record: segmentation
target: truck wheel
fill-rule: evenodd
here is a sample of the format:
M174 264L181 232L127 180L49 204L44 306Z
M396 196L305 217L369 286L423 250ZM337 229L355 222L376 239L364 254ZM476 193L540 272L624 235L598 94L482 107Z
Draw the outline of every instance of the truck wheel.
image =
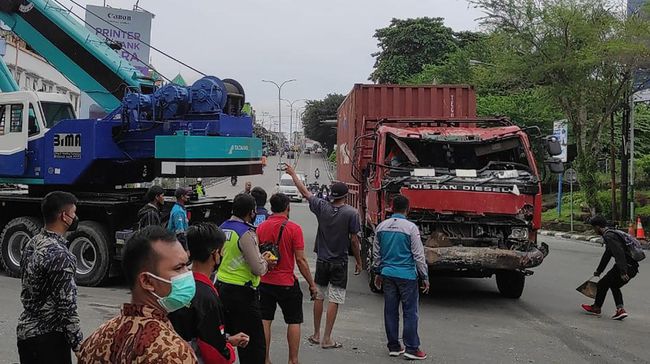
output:
M109 248L109 234L103 225L97 222L91 221L82 221L76 230L70 233L67 238L70 252L76 257L77 264L76 271L76 282L82 286L98 286L105 282L109 275L110 266L112 258Z
M514 299L518 299L522 295L524 287L525 281L525 275L519 272L515 271L505 271L496 273L497 286L501 294L505 297Z
M20 217L9 221L0 235L0 263L9 276L14 277L21 277L20 263L23 250L26 244L30 239L41 231L42 227L42 223L38 219L31 217Z

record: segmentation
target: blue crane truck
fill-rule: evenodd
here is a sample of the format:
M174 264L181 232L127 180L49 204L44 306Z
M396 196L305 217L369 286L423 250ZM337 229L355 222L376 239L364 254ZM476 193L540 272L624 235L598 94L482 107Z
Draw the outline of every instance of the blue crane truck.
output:
M262 172L262 141L254 137L252 118L242 111L246 96L242 87L236 80L205 76L189 86L170 84L158 87L129 63L120 58L109 40L98 38L75 20L70 12L50 0L3 0L0 4L0 20L73 83L107 111L108 115L101 119L77 119L70 101L64 95L20 90L6 64L0 59L0 208L0 264L9 276L20 276L20 260L24 246L43 226L39 205L46 194L55 190L69 191L79 198L77 213L81 220L77 230L68 234L69 248L78 260L76 278L79 285L95 286L120 273L119 264L122 247L137 221L137 212L143 203L144 189L126 186L151 181L158 177L212 177L258 174ZM225 198L202 198L191 202L187 208L192 222L209 221L219 223L229 216L231 201Z

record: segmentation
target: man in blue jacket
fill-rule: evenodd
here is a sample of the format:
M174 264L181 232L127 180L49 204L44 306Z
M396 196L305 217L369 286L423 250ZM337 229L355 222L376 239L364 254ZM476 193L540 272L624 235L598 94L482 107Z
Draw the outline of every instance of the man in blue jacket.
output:
M404 354L405 358L412 360L423 360L427 358L427 354L420 350L420 342L418 334L418 307L419 303L418 278L423 281L422 293L428 293L429 289L428 269L425 259L423 246L418 227L406 218L409 208L409 199L399 194L392 199L392 207L393 215L379 224L376 229L373 247L373 269L376 275L375 284L379 289L383 286L385 302L384 314L385 326L390 356L398 356ZM399 343L399 309L401 302L403 313L403 339L405 348Z
M189 222L185 205L190 201L190 197L192 192L191 189L183 187L178 187L175 192L176 202L171 211L169 221L166 229L175 234L178 240L186 251L188 251L186 232L189 226Z

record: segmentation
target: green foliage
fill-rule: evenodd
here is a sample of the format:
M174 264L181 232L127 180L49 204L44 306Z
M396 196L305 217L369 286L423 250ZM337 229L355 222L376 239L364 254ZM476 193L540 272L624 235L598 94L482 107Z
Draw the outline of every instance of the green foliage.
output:
M335 120L337 117L337 110L345 98L345 95L335 94L329 94L324 100L311 100L307 101L303 118L304 131L306 137L319 142L330 151L336 143L336 130L334 126L322 124L322 121L329 120Z
M450 28L444 25L444 19L425 17L421 18L401 20L392 18L390 25L385 28L377 29L374 36L378 41L379 51L372 54L375 59L374 69L369 79L378 83L402 83L407 82L414 76L423 71L424 65L442 65L449 55L458 49L473 43L481 37L480 33L466 32L455 32Z
M506 84L522 87L533 85L544 88L555 100L571 124L578 150L577 168L580 182L588 204L593 212L598 208L596 160L600 146L601 133L610 116L620 105L624 90L629 86L631 70L640 67L650 53L647 42L637 40L650 38L650 22L638 17L629 17L612 7L609 0L551 0L547 1L513 0L509 1L487 0L471 0L474 4L483 9L487 15L483 19L483 26L492 31L494 42L499 45L499 52L492 52L495 75L500 75Z
M477 112L479 116L507 116L518 125L525 126L539 126L543 133L547 134L552 132L552 123L556 120L562 119L563 115L559 108L542 88L533 88L502 95L491 95L479 96L477 99Z
M333 150L328 157L328 161L333 164L336 164L336 150Z

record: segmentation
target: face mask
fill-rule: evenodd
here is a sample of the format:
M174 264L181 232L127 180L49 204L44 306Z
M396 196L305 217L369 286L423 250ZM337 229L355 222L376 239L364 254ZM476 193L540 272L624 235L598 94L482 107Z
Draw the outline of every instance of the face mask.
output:
M193 275L191 271L172 277L171 280L167 280L147 272L148 275L160 281L168 283L171 285L171 291L169 295L165 297L158 296L155 292L151 292L154 296L158 298L158 303L169 313L173 312L181 308L189 306L195 294L196 287Z
M215 258L215 264L213 270L213 272L217 272L221 262L222 257L220 252L215 251L213 254L213 257L216 253L220 262L217 262L217 258Z
M69 226L68 227L67 231L76 231L78 227L79 222L79 218L76 216L73 218L72 218L72 222L68 224L68 223L64 221L65 224ZM64 213L68 218L71 218L71 217Z

